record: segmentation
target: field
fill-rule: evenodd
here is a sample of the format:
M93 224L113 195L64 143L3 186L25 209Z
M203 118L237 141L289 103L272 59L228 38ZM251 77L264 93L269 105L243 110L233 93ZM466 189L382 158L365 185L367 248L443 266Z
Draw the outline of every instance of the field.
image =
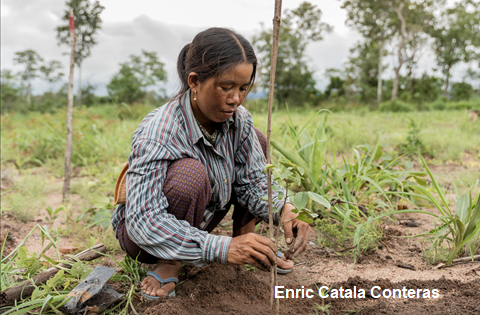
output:
M298 170L299 164L290 168L277 147L273 152L276 173L280 183L290 180L296 184L295 194L313 190L328 197L333 207L323 207L311 200L301 208L303 216L312 221L312 233L308 250L295 260L296 266L292 273L279 279L279 284L289 289L304 287L317 291L319 287L369 289L375 285L386 289L439 289L439 299L373 298L369 297L352 299L315 298L281 299L280 314L419 314L428 311L432 314L479 314L480 265L474 263L462 264L442 269L432 269L437 263L447 261L455 245L447 240L442 243L427 236L435 235L443 221L425 212L439 216L454 212L460 200L470 199L469 208L480 192L480 121L470 122L466 111L432 111L401 113L386 113L371 111L356 111L316 114L317 110L302 110L278 111L273 114L272 138L284 147L307 159L303 154L310 149L309 159L322 162L311 172L325 177L315 187ZM1 194L1 238L5 241L3 257L12 252L35 226L46 226L49 234L58 241L44 255L51 258L55 256L55 246L63 254L71 254L98 243L105 243L109 256L98 260L93 264L111 266L127 277L112 281L112 286L120 292L125 293L139 314L269 314L269 275L249 266L229 266L213 265L200 269L184 266L176 298L150 303L141 303L135 281L141 280L145 266L128 269L112 260L122 261L124 257L109 223L116 178L129 154L131 137L142 117L153 108L144 105L124 106L109 106L75 109L74 114L74 137L72 194L70 203L62 205L63 161L65 142L65 112L60 111L54 114L4 114L1 118ZM42 232L36 228L24 245L31 257L43 258ZM477 232L474 237L460 247L456 257L479 254L479 236ZM254 124L266 133L266 114L253 114ZM214 233L230 235L231 219L226 218ZM332 204L335 196L348 201L345 213ZM299 134L304 123L310 137L319 141L309 145L305 134ZM369 168L363 174L376 182L359 181L360 167ZM20 279L14 277L5 282L2 275L2 289ZM418 152L422 155L432 174L427 174ZM336 183L339 172L351 180ZM405 193L432 196L429 201ZM258 233L266 233L266 224L258 227ZM400 181L393 174L405 176L400 186L396 186ZM127 311L124 305L111 312ZM377 168L388 171L372 174ZM412 236L435 232L418 238ZM382 217L384 213L393 212L397 213ZM291 173L286 177L280 175L287 171ZM398 267L402 263L412 269ZM298 142L292 135L299 133ZM415 191L414 184L423 187Z

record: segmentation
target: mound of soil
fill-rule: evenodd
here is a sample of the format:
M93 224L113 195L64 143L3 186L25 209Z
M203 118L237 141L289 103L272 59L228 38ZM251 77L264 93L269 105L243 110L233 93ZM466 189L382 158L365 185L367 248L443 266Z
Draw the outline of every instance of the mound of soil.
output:
M366 280L359 277L349 278L346 282L334 284L330 287L344 289L363 288L367 293L366 298L327 298L323 299L318 296L311 298L292 298L280 300L280 314L316 314L323 314L321 310L314 310L314 304L328 306L329 314L347 314L351 313L362 314L419 314L424 315L426 311L432 314L480 314L480 304L476 303L480 297L480 280L467 283L442 278L438 280L425 281L411 280L395 283L387 279L381 279L373 281ZM193 268L187 269L182 283L177 286L177 296L173 298L161 298L157 301L143 302L138 302L136 309L139 314L158 315L196 314L200 315L231 314L270 314L270 294L268 273L247 271L239 266L213 264L204 268ZM369 289L377 285L383 289L401 289L405 287L409 289L439 289L440 297L436 299L412 298L383 298L375 299L368 294ZM279 275L279 285L294 289L302 288L292 274L285 277ZM317 291L322 284L314 284L304 287Z
M221 314L270 314L270 291L268 282L260 281L255 274L260 272L247 271L241 266L213 264L200 269L196 268L187 269L184 282L177 286L177 296L173 298L162 298L157 301L152 302L140 303L136 309L141 314L196 314L200 315ZM297 300L292 299L281 303L282 314L311 314L313 301Z

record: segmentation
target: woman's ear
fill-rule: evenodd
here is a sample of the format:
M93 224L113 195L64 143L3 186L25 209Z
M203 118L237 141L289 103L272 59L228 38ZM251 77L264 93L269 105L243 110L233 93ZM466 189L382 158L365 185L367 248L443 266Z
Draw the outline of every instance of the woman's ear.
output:
M188 76L188 84L191 90L196 90L198 88L199 82L199 77L197 73L193 72L191 72Z

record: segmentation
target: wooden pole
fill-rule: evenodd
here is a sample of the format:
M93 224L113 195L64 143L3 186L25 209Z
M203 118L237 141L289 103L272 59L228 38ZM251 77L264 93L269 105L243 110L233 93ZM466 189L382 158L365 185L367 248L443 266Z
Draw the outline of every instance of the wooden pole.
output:
M14 305L15 301L19 301L21 299L25 299L31 296L35 288L30 281L25 281L0 293L0 307L9 306ZM106 246L103 244L98 244L74 256L81 261L90 261L102 256L99 253L105 254L107 250ZM31 278L37 287L38 285L46 283L49 279L53 277L58 273L60 269L56 267L52 267L41 273ZM72 265L60 263L58 267L70 269ZM69 258L66 260L74 262L73 258Z
M281 17L282 0L275 0L275 7L273 23L273 36L271 60L270 80L268 102L268 114L267 137L267 163L271 164L270 144L271 132L271 121L273 102L275 77L277 58ZM272 201L272 188L271 186L272 172L269 168L267 172L268 188L269 226L269 237L274 242L273 216ZM277 280L276 277L277 266L275 262L271 269L271 314L278 313L278 307L274 307L274 291Z
M73 90L74 68L75 47L76 39L74 32L74 21L73 8L70 11L70 36L71 48L70 65L70 69L68 91L67 119L67 136L65 156L65 165L63 193L63 203L68 202L69 198L70 190L71 168L71 157L73 142L72 111L73 113Z

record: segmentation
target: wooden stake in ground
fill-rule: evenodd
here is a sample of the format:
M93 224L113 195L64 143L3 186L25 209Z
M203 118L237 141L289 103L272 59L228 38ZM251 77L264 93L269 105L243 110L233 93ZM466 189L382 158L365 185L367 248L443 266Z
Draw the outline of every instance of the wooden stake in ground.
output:
M271 60L270 83L269 87L268 108L267 142L267 163L271 164L270 144L271 130L271 120L273 103L274 87L277 57L279 38L279 34L281 18L281 14L282 0L275 0L275 10L273 22L273 36ZM272 189L271 184L272 172L269 168L267 172L268 186L269 224L269 236L272 241L274 239L273 220L272 197ZM276 284L277 268L276 264L274 264L271 269L271 314L278 313L278 299L277 302L277 307L274 307L274 289Z
M63 203L67 203L69 199L70 189L71 167L71 158L73 138L72 114L73 110L73 82L74 76L75 44L76 40L74 32L74 23L73 8L70 11L70 34L71 48L70 65L70 69L68 91L67 119L67 136L65 156L65 165L63 193Z

